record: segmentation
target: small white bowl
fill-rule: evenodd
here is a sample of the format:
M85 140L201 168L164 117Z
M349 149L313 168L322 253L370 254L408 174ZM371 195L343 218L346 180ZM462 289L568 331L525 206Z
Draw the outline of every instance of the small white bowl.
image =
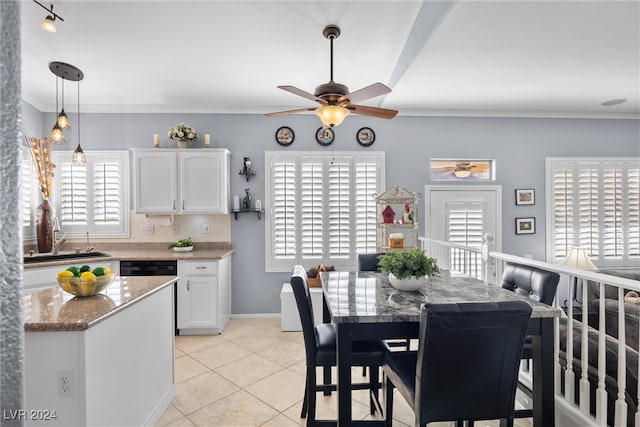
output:
M416 276L412 276L402 279L398 279L392 274L394 273L389 273L389 280L392 286L398 290L407 291L416 291L423 287L427 282L427 277L423 276L416 278Z
M188 252L193 251L193 246L188 246L190 247L173 247L173 251L178 252Z

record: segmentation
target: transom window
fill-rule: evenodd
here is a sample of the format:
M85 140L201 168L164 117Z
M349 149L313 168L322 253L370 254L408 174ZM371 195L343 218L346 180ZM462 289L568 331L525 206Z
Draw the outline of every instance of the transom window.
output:
M265 157L267 167L266 186L266 271L287 271L296 264L312 267L322 263L340 268L355 268L358 253L376 252L376 207L374 194L379 194L384 187L384 153L376 152L366 154L345 152L330 155L317 152L266 152Z

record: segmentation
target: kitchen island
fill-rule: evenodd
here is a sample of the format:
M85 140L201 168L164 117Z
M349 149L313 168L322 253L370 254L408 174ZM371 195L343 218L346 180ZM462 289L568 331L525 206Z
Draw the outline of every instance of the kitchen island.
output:
M24 297L25 327L25 414L37 417L26 416L27 425L91 426L98 425L153 425L175 397L174 373L174 292L172 284L179 278L175 276L154 276L150 277L117 277L112 285L101 293L91 297L77 298L63 291L56 285Z

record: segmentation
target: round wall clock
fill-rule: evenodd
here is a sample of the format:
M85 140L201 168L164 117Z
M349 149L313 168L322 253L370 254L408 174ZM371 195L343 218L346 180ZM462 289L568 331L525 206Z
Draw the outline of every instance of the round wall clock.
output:
M328 128L320 127L316 132L315 136L316 140L320 145L327 146L331 144L334 140L335 136L334 132L332 128Z
M374 143L375 139L375 133L370 127L364 127L359 129L356 136L358 143L362 146L366 147L370 146Z
M275 136L276 140L280 145L285 146L291 145L295 138L295 133L291 128L286 126L281 126L276 132Z

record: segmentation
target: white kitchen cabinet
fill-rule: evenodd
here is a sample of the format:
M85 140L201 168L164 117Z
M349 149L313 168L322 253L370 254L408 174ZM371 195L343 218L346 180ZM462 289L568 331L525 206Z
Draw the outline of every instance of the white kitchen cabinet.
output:
M187 214L191 213L220 214L228 214L229 184L229 166L230 152L225 149L205 149L167 150L153 149L151 150L134 150L134 200L136 213L155 214Z
M179 278L177 296L177 327L180 335L193 335L216 334L221 333L229 320L231 308L230 271L230 257L225 257L216 261L178 261L178 272Z

